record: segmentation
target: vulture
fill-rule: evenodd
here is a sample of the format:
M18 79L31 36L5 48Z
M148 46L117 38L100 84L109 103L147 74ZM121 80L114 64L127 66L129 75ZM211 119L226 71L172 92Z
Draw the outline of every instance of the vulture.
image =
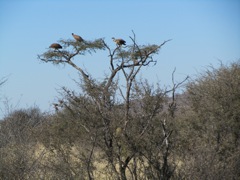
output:
M72 34L72 35L76 41L82 42L83 41L82 37L73 33Z
M114 42L116 42L117 45L121 46L122 45L126 45L126 41L122 39L115 39L114 37L112 38Z
M61 45L57 43L54 43L50 45L49 48L52 48L56 50L61 49L63 47Z

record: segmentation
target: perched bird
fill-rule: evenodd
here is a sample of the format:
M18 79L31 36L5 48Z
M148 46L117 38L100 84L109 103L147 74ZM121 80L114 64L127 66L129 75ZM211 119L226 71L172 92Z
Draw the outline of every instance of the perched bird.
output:
M61 49L63 47L61 45L57 43L54 43L50 45L49 48L52 48L56 50Z
M117 45L121 46L122 45L126 45L126 41L122 39L115 39L113 36L112 38L114 42L116 42Z
M84 39L80 36L73 33L72 34L72 35L76 41L82 42L83 40Z

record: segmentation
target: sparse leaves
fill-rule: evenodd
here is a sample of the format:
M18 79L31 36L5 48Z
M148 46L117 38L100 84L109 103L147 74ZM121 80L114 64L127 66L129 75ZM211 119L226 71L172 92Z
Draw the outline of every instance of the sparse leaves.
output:
M54 50L50 49L38 56L39 60L47 63L69 65L82 75L76 82L79 86L79 90L75 91L63 87L59 99L53 104L57 112L44 116L36 109L16 111L0 122L0 179L116 179L121 180L136 179L236 179L239 175L239 144L240 136L239 132L240 86L239 62L227 67L222 65L217 69L213 68L205 72L197 79L188 83L187 90L180 94L175 94L188 81L188 76L180 82L175 81L175 68L172 74L172 87L163 90L159 84L150 84L148 80L138 79L138 75L145 66L154 65L157 61L155 57L168 40L159 45L153 44L141 45L137 43L134 32L126 46L120 45L110 47L103 39L76 41L71 39L59 41L63 49ZM75 62L82 59L88 53L96 53L100 50L105 50L110 55L106 57L109 63L109 73L102 79L92 77Z

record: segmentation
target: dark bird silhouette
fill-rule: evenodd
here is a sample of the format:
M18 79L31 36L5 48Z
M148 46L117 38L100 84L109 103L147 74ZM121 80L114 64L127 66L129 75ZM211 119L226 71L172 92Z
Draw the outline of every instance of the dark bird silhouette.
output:
M121 46L122 45L126 45L126 41L122 39L116 39L113 37L112 36L113 41L118 45Z
M54 43L50 45L49 48L52 48L56 50L61 49L62 49L62 46L61 45L57 43Z
M83 40L84 39L80 36L73 33L72 34L72 35L76 41L82 42Z

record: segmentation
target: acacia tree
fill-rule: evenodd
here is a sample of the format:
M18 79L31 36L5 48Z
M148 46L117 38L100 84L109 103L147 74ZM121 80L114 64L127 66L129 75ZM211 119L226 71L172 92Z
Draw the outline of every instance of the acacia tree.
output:
M137 76L142 68L151 64L156 64L154 57L159 51L169 40L165 41L159 45L154 44L146 45L140 45L136 43L136 37L133 32L133 37L130 37L131 44L124 46L117 46L112 49L103 39L97 39L93 41L86 41L80 42L72 40L60 40L63 50L50 50L37 57L42 61L48 63L69 65L76 69L80 74L82 78L79 84L84 92L77 94L63 87L65 94L65 98L59 101L61 103L55 104L55 108L64 107L59 113L64 113L69 112L72 118L77 120L77 123L81 130L82 139L86 139L87 147L84 155L88 179L96 177L96 170L93 164L100 163L105 164L107 168L103 169L105 175L115 179L119 179L124 180L128 177L135 179L141 178L150 179L154 178L169 179L173 174L174 169L173 162L169 163L170 149L170 139L171 132L168 128L167 123L168 119L174 118L174 97L169 108L171 111L166 111L165 104L169 102L167 96L169 92L175 93L176 88L185 81L174 85L171 90L162 90L159 86L155 87L144 80L137 80ZM110 71L103 81L96 80L73 61L77 57L82 57L87 53L94 53L98 50L104 50L108 52L109 63ZM119 76L124 79L125 85L119 84ZM83 160L83 155L79 159Z

